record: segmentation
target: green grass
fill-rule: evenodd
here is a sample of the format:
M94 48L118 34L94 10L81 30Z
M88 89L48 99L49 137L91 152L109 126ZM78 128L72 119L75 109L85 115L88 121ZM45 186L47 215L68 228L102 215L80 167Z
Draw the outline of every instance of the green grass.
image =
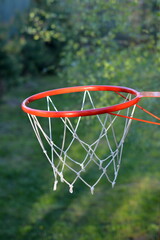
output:
M38 240L103 240L160 240L160 151L160 127L142 123L134 122L132 125L124 147L123 159L117 182L113 189L108 182L99 184L96 189L95 194L91 195L89 189L83 184L77 185L74 194L69 194L67 185L60 183L56 192L52 191L53 180L52 171L38 144L26 115L20 110L20 104L23 99L34 93L66 85L62 82L58 82L57 78L45 77L28 84L15 88L5 96L3 102L0 106L1 115L0 128L1 143L0 150L0 240Z

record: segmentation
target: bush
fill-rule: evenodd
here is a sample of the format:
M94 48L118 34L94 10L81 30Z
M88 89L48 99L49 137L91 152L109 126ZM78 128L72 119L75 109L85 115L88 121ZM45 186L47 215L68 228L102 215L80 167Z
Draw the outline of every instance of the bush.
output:
M8 73L8 80L10 75L21 74L54 73L56 69L61 80L65 79L65 84L77 85L90 84L118 84L141 88L144 86L143 81L148 83L153 79L157 79L159 74L159 59L158 55L160 42L160 37L158 32L159 8L157 1L153 0L147 3L143 1L106 1L70 0L64 1L49 0L45 1L36 1L36 6L29 11L27 23L23 27L23 33L18 36L18 40L12 41L12 49L7 50L7 59L3 62L10 65ZM13 45L16 49L19 44L18 50L14 50ZM13 71L12 74L9 71Z
M23 35L25 39L25 44L22 50L23 61L24 67L24 73L28 72L32 74L41 72L46 73L54 72L59 62L60 54L65 43L65 32L63 27L61 28L60 22L65 22L63 18L63 13L59 16L57 8L46 9L48 3L53 1L47 1L47 3L39 3L39 8L32 8L28 16L28 20L26 25L23 30Z
M58 61L59 56L59 52L57 46L59 44L54 43L50 44L47 44L40 40L38 40L36 41L27 37L25 40L25 43L23 47L21 52L22 56L23 70L23 74L31 74L33 75L41 73L52 73L55 71Z
M151 82L154 79L158 79L159 71L159 57L158 57L160 38L158 32L158 22L159 16L158 11L159 7L154 0L146 4L135 1L106 1L99 2L95 0L91 2L83 1L83 3L80 1L66 1L71 12L68 25L71 25L70 37L63 52L60 64L65 70L58 75L63 79L64 77L68 79L69 84L76 84L80 85L87 84L118 84L141 88L141 90L144 86L143 80L147 83Z
M2 96L6 89L12 87L10 86L16 85L19 81L19 77L21 73L22 67L20 60L18 56L18 51L16 47L12 45L13 43L14 42L10 42L6 43L3 39L0 39L0 95Z

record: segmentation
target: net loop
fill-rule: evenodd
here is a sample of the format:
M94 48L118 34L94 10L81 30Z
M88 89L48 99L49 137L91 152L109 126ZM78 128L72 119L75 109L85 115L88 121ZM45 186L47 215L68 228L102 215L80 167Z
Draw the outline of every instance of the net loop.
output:
M56 191L57 190L57 186L58 182L56 179L54 182L53 190Z
M69 192L72 193L73 193L73 185L70 185L69 188Z
M94 193L94 186L93 185L90 189L91 191L92 196Z

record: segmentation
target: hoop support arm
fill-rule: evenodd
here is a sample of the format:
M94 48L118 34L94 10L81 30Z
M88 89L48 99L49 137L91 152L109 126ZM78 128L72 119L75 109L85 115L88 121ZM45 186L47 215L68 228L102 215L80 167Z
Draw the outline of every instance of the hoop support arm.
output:
M160 92L140 92L140 96L141 98L144 97L160 97Z
M93 86L79 86L66 88L56 89L36 94L31 96L23 101L22 106L22 110L27 113L33 115L41 117L54 117L58 118L63 117L73 117L88 116L100 114L109 113L113 115L121 116L121 117L133 119L138 121L147 122L154 124L160 125L160 123L153 122L145 120L140 119L136 119L134 118L116 114L117 113L113 113L123 109L128 108L136 104L136 106L148 114L160 121L160 118L138 105L138 102L144 97L160 97L160 92L139 92L133 89L120 86L97 85L96 85L91 85ZM75 92L83 92L85 91L112 91L119 95L125 99L128 100L123 103L118 104L101 108L83 110L65 111L50 111L35 109L28 107L27 105L32 102L39 99L50 96L63 94ZM130 100L125 97L122 93L125 93L123 92L128 93L134 95L134 98Z
M160 123L159 122L155 122L142 119L135 118L123 115L117 114L112 112L110 113L109 114L121 117L130 119L134 120L148 123L158 125L160 125ZM160 92L150 92L144 91L146 92L140 92L139 95L140 98L147 97L160 97ZM136 107L137 107L153 117L160 121L160 117L157 116L150 112L144 108L137 104L136 103ZM116 93L119 95L123 97L123 98L127 98L120 93Z
M151 124L160 125L160 123L146 120L132 117L130 117L123 115L118 114L111 112L113 113L110 113L108 114L112 115L116 116L130 119L142 122L150 123ZM156 116L157 119L160 120L160 118L159 118ZM147 111L146 109L145 113ZM152 116L154 116L153 113Z

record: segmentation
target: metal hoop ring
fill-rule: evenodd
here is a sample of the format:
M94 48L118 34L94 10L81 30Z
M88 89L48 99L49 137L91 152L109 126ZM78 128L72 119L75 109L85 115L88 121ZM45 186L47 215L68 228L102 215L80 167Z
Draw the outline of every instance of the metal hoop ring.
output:
M56 118L67 117L73 117L88 116L107 113L113 112L127 108L132 106L137 103L138 103L141 98L140 92L130 88L119 86L98 85L95 85L91 86L80 86L64 88L56 89L39 93L31 96L23 101L22 106L22 110L27 113L33 115L43 117L52 117ZM126 102L106 107L93 109L72 111L49 111L34 109L27 106L30 103L39 99L41 99L48 96L58 95L63 94L77 92L83 92L88 90L89 91L105 91L122 92L129 93L136 96L133 99Z

